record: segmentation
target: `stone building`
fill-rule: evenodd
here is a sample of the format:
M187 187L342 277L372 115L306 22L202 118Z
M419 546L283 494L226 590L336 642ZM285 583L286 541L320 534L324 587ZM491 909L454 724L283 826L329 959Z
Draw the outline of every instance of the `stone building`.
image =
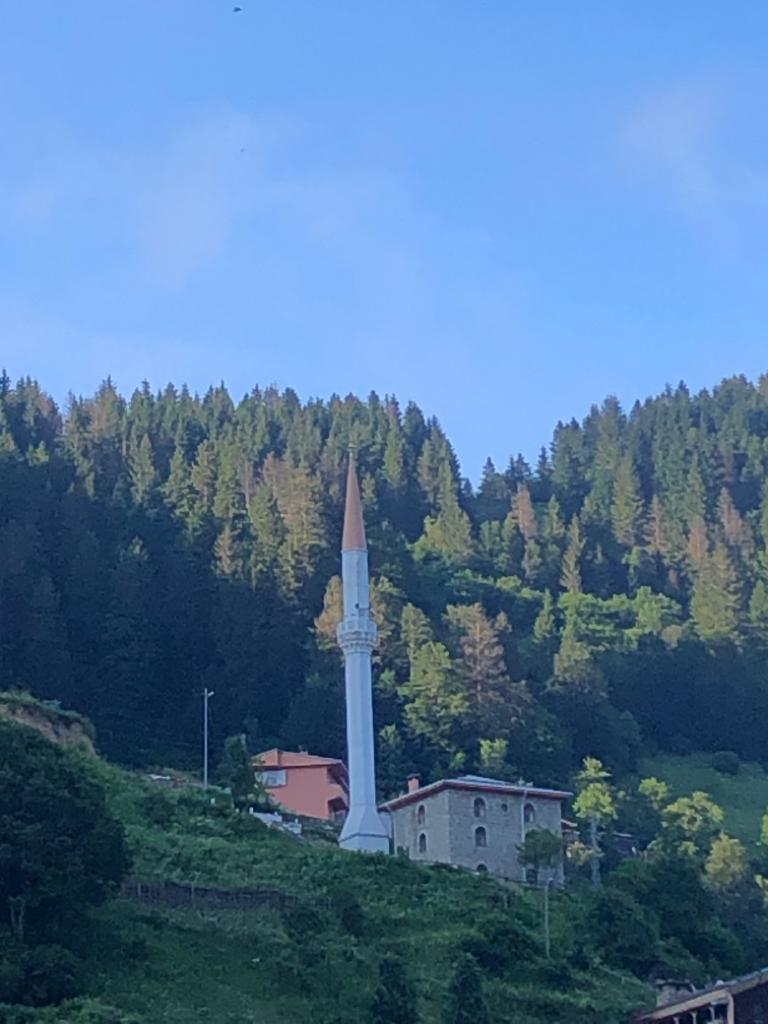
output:
M562 864L550 869L542 869L540 878L520 863L518 853L527 831L531 829L546 829L558 835L562 833L562 804L571 794L565 792L509 783L479 776L467 775L456 779L442 780L421 788L418 778L409 779L409 791L382 805L381 810L389 815L394 852L402 850L413 860L451 864L517 881L553 881L559 885L563 878Z

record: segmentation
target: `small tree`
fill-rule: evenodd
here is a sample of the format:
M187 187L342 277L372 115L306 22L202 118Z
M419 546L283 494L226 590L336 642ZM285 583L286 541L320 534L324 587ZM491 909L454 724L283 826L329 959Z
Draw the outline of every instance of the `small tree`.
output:
M665 807L662 812L662 844L675 849L682 854L705 856L709 850L724 820L723 810L703 791L696 791L689 796L679 798Z
M590 833L592 882L596 888L600 883L600 868L599 859L601 855L599 847L598 834L600 827L615 819L617 811L614 792L609 782L610 774L597 758L585 757L582 770L577 777L578 794L574 804L574 809L578 817L590 823Z
M543 829L531 829L526 833L524 842L518 848L518 859L522 865L534 868L538 879L540 870L544 868L551 869L560 863L562 856L563 844L561 836L549 830ZM546 878L543 891L543 912L546 956L550 957L549 908L549 888L551 880Z
M91 760L79 752L63 750L32 729L0 721L0 915L8 921L17 942L44 937L49 926L55 928L64 917L72 920L89 906L99 903L117 888L129 863L122 828L108 810L105 789Z
M562 856L562 840L559 835L547 829L531 829L526 833L524 842L518 847L518 859L522 865L533 868L538 872L543 868L551 869L559 864Z
M255 806L266 807L270 806L269 797L251 761L243 737L238 735L229 738L225 741L224 750L217 772L217 780L230 791L235 807L240 810Z
M416 996L401 959L393 955L386 955L379 964L379 983L372 1002L369 1020L371 1024L417 1024L419 1018L416 1008Z
M648 777L641 780L638 786L638 791L649 803L653 810L660 813L663 808L670 800L670 789L667 783L654 777Z
M510 774L510 768L507 762L508 746L507 740L500 738L496 739L481 739L479 746L479 765L482 772L498 779L507 779Z
M738 888L746 879L748 875L749 865L745 847L738 839L721 832L713 842L705 864L705 881L710 888L720 893L732 892Z

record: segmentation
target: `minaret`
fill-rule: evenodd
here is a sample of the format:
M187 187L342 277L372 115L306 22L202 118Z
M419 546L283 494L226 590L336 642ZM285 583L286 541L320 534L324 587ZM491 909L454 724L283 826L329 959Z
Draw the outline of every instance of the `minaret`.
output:
M337 630L338 641L344 653L345 670L347 735L350 790L350 806L339 842L343 848L371 852L389 852L389 832L378 812L376 798L374 737L372 703L371 660L376 638L376 629L370 610L367 552L359 488L354 459L350 453L348 471L342 549L343 619Z

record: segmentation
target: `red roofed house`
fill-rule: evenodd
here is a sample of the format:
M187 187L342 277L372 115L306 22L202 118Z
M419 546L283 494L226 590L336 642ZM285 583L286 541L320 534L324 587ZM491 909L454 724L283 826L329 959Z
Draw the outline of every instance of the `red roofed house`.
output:
M254 767L271 798L284 809L299 815L328 820L343 820L349 807L349 794L347 768L341 760L316 756L302 752L294 753L274 748L259 755L254 760Z

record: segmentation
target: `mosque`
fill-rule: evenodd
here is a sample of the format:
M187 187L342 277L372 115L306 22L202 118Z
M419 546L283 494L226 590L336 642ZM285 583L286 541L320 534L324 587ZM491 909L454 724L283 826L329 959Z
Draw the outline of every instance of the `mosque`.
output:
M423 788L415 776L408 780L408 792L379 807L376 798L375 757L372 693L372 654L376 641L376 629L370 605L368 559L359 485L354 458L350 456L347 478L342 547L343 618L337 629L337 638L344 655L349 789L349 806L339 840L342 849L383 853L402 851L414 859L452 864L520 881L562 881L562 863L545 869L547 877L532 878L517 853L528 829L539 828L562 834L562 807L570 793L475 776L435 782Z

